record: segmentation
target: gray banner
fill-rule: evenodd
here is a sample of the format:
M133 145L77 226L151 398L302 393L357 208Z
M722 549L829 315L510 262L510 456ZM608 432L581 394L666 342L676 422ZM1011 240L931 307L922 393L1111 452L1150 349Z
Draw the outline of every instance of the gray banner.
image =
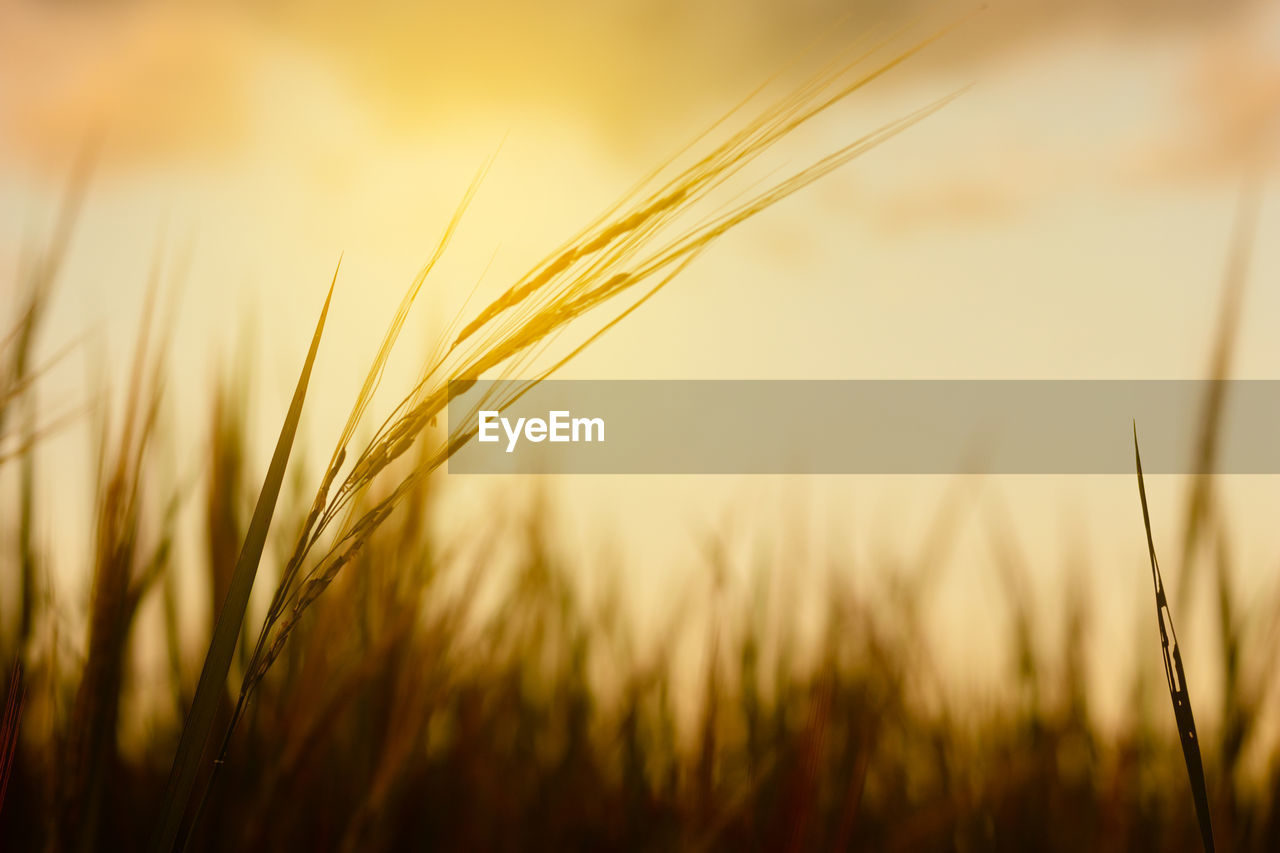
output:
M1133 474L1132 424L1136 420L1146 473L1196 473L1197 444L1210 395L1220 395L1222 418L1214 473L1280 474L1280 380L1195 381L1009 380L594 381L550 380L537 384L510 406L497 406L523 387L517 382L487 381L455 385L449 407L450 435L466 438L447 465L450 473L907 474Z

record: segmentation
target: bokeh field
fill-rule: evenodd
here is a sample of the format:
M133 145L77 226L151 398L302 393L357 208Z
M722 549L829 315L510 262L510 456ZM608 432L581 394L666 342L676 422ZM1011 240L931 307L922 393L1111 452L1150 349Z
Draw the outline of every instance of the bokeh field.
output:
M392 2L71 6L13 0L0 16L0 850L1202 850L1209 822L1218 850L1280 850L1280 600L1273 477L1214 474L1229 400L1207 395L1183 478L1106 477L466 477L447 462L475 434L448 415L448 383L492 378L508 394L547 378L1273 378L1277 350L1273 179L1280 103L1280 6L1273 2L814 3L486 3L449 9ZM1175 669L1160 642L1172 619L1181 631ZM1196 769L1180 695L1194 706Z

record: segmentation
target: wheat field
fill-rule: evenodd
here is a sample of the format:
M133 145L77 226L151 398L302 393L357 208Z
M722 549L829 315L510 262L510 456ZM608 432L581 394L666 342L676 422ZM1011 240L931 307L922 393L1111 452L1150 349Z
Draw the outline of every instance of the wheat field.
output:
M246 409L253 368L228 370L200 389L202 430L190 435L165 416L175 382L166 309L173 288L158 257L138 317L126 382L64 412L41 396L51 369L83 354L83 341L54 339L47 319L97 179L92 141L69 173L54 228L27 248L0 331L0 662L6 675L0 733L0 850L786 849L915 850L1280 850L1280 749L1268 724L1280 612L1243 596L1233 534L1211 476L1224 401L1207 398L1186 506L1149 502L1139 462L1133 487L1133 538L1148 548L1156 610L1131 627L1150 655L1117 690L1129 697L1119 721L1100 718L1086 649L1107 591L1067 577L1051 604L1062 631L1045 642L1043 605L1025 594L1032 569L1013 521L991 532L1004 597L968 619L1007 622L1001 694L955 700L955 680L927 639L930 597L967 490L917 534L919 560L858 567L890 581L872 591L800 548L757 559L711 548L693 572L707 586L704 615L666 601L654 642L639 642L615 563L565 546L535 482L525 500L493 505L483 521L444 531L434 522L456 495L446 462L475 436L474 413L449 430L449 394L482 378L507 378L499 409L627 323L642 305L684 285L689 270L748 222L767 230L776 204L819 188L838 169L929 125L966 93L949 88L800 161L777 153L796 134L936 48L967 19L913 42L871 38L796 86L749 97L497 292L462 303L434 337L410 384L388 370L416 304L428 295L500 152L484 158L383 328L344 420L309 422L307 403L322 377L333 299L349 285L341 261L302 308L310 349L296 354L290 400L264 435ZM78 600L54 594L54 561L41 531L59 530L60 516L36 499L48 475L36 450L71 423L90 425L92 462L74 475L93 512L88 560L74 568ZM1258 201L1247 191L1218 299L1208 378L1230 377ZM1210 633L1216 692L1187 681L1172 622L1192 609L1189 578L1160 571L1156 556L1204 553L1200 588L1214 597L1195 630ZM801 571L820 579L821 614L798 616L770 584ZM1181 519L1180 541L1158 541L1161 513ZM208 626L183 624L192 589ZM316 458L299 427L334 439ZM182 514L199 519L194 549L183 545ZM194 461L195 481L180 475L172 456ZM254 319L266 332L293 319L268 315ZM1153 679L1163 648L1169 690ZM262 466L247 447L274 448Z

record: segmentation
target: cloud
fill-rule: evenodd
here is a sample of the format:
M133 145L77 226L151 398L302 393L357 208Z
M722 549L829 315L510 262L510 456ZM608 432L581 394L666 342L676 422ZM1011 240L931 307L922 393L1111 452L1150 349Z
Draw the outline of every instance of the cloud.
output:
M64 169L72 154L89 136L105 136L110 154L126 160L150 159L178 152L205 154L230 147L244 129L243 94L252 81L248 77L245 31L223 12L179 4L67 4L7 3L0 14L0 142L37 165Z
M1168 138L1152 145L1149 155L1135 158L1133 170L1139 177L1158 182L1172 179L1212 177L1222 173L1263 172L1280 160L1280 81L1280 46L1274 43L1280 35L1280 16L1272 15L1269 26L1242 28L1207 41L1183 84L1183 122Z
M884 33L906 25L918 35L972 11L977 4L968 0L803 0L786 4L770 0L640 0L633 2L480 0L467 4L408 4L398 1L279 0L271 4L127 2L108 4L54 4L0 0L0 144L33 163L62 169L87 132L105 124L116 163L145 163L174 156L209 157L233 150L251 138L261 117L254 93L262 72L280 55L304 54L329 71L388 133L422 134L468 112L517 112L529 107L583 118L616 150L647 150L669 127L696 124L799 55L799 72L849 46L870 28ZM1041 44L1073 39L1086 44L1101 33L1146 44L1158 38L1194 36L1250 14L1258 4L1243 0L997 0L981 13L894 77L900 81L932 73L968 77L977 69L1036 51Z

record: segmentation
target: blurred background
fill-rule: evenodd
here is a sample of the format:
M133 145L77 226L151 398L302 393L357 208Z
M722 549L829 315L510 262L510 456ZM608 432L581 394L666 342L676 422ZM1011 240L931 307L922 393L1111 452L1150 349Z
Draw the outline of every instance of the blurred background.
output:
M769 153L768 167L785 173L939 97L971 87L939 113L726 236L677 280L564 369L564 378L1202 378L1213 374L1216 346L1233 378L1279 378L1280 246L1274 234L1280 110L1280 4L1272 2L745 2L204 2L0 3L0 311L20 329L31 260L59 242L69 185L84 187L28 361L47 365L9 421L54 426L28 451L10 425L0 479L2 649L28 662L27 722L0 834L38 846L53 834L19 825L59 803L57 754L83 665L102 522L101 458L129 398L132 359L153 279L166 351L137 527L140 554L164 542L164 570L130 617L112 759L143 793L162 779L207 640L219 562L235 552L336 262L343 263L290 475L296 506L277 513L278 564L396 305L479 168L494 160L451 246L422 293L373 409L381 422L474 287L494 295L761 85L782 93L883 38L900 50L954 23L947 35ZM588 846L649 836L641 846L919 846L972 849L1038 843L1034 827L1077 826L1076 844L1192 843L1190 800L1163 691L1137 490L1131 477L467 477L442 474L374 549L362 605L362 620L429 598L452 560L494 588L413 618L414 658L386 620L333 658L374 660L334 705L309 633L246 738L240 771L288 768L215 803L261 847L321 838L357 848L431 832L448 846L513 846L518 835L468 835L488 802L504 828ZM1219 478L1202 506L1197 477L1150 478L1154 530L1175 605L1217 806L1238 844L1264 850L1276 831L1273 699L1262 686L1276 641L1280 544L1272 519L1280 484L1264 476ZM457 826L415 825L407 805L446 783L468 792L477 816L453 805ZM141 793L89 837L130 837L155 807ZM42 618L20 633L22 565L39 565ZM281 803L309 786L336 823L309 827ZM1238 323L1226 323L1233 240L1243 269ZM575 816L571 791L603 787L600 808ZM510 721L488 707L510 689L529 700ZM345 767L370 797L343 790L321 768ZM499 794L501 773L518 764L533 775ZM312 731L298 716L317 703L333 710ZM260 582L247 623L257 625L271 587ZM434 580L405 580L405 552ZM480 625L464 649L454 618ZM485 633L494 617L522 641ZM376 728L404 741L362 745ZM532 636L552 649L535 666Z

